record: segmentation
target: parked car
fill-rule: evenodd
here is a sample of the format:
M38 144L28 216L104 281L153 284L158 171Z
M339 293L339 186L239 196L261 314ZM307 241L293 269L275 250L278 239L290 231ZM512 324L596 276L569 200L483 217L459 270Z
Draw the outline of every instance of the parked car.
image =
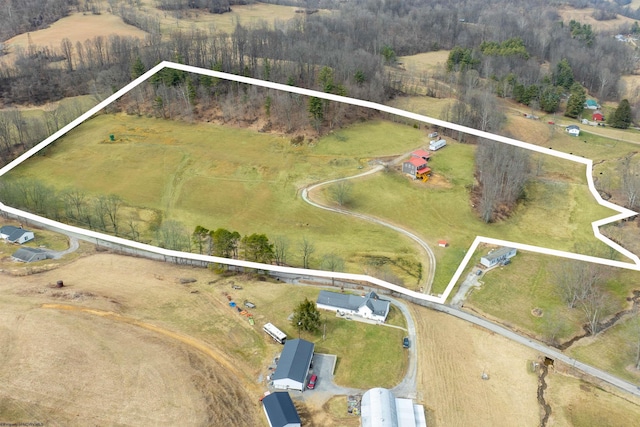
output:
M243 304L244 304L245 307L253 309L256 308L256 305L253 303L249 301L245 300Z
M318 375L314 374L310 377L308 384L307 383L307 388L311 390L314 389L317 381L317 376Z
M408 337L404 337L403 340L403 348L409 348L410 346L410 341Z

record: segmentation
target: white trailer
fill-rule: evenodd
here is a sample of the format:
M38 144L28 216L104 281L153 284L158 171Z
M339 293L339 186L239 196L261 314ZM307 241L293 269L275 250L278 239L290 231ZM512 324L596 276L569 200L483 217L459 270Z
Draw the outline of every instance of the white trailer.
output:
M435 151L445 146L446 145L446 141L444 139L440 139L438 140L434 140L430 141L429 148L429 150L434 151Z
M268 323L264 325L263 330L269 335L277 342L281 344L284 344L287 338L287 335L272 324Z

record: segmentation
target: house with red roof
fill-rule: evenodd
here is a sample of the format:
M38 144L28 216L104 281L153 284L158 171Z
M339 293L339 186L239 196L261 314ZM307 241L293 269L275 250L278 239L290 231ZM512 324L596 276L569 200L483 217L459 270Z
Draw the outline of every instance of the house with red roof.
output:
M432 170L427 166L427 162L424 158L412 156L410 159L404 162L402 168L402 172L410 175L414 179L423 179L429 175Z
M431 156L430 152L420 149L417 150L411 153L411 156L414 157L422 159L426 161L428 161L431 157Z

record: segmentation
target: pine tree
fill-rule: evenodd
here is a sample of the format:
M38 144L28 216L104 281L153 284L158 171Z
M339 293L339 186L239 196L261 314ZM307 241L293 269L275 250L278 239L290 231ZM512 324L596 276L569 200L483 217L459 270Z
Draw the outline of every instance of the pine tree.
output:
M567 102L567 108L566 106L565 116L573 118L578 118L582 113L584 108L584 104L586 100L586 93L583 87L578 83L574 83L571 87L571 94Z
M630 105L628 99L623 99L620 103L618 107L613 114L610 124L613 127L622 129L626 129L630 127L632 118Z
M139 77L143 74L144 74L146 70L144 65L140 57L138 56L132 64L131 75L132 78L135 79Z
M574 83L574 75L571 67L567 59L563 58L557 65L553 77L556 85L564 88L568 90L571 88Z
M320 314L314 302L306 298L305 300L298 305L294 310L293 317L291 321L292 326L299 328L299 330L310 332L316 332L320 326Z

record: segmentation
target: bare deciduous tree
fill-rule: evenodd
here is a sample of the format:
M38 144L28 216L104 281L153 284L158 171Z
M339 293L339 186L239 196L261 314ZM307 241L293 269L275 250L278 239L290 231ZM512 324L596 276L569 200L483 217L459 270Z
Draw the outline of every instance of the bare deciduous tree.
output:
M289 241L287 237L279 235L281 236L277 236L273 239L273 243L274 247L273 250L274 260L277 265L286 265L287 261L288 254L289 248Z
M315 246L305 235L299 245L299 251L303 264L303 268L309 268L311 261L312 256L315 251Z
M344 180L340 180L330 186L329 191L334 201L340 206L345 206L351 202L352 190L353 186L350 181Z

